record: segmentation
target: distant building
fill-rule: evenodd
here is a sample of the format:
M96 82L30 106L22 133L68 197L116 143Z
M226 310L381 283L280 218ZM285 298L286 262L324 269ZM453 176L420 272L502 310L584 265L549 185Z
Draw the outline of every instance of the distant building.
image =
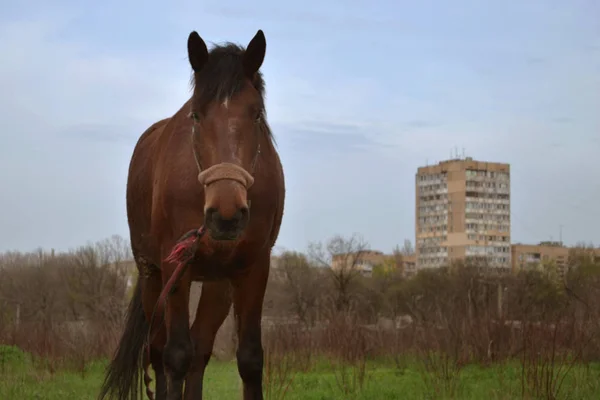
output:
M364 276L371 276L375 266L383 264L387 257L382 251L368 250L358 252L354 253L337 254L332 257L331 268L335 271L339 271L344 268L348 270L353 269L358 271Z
M413 277L416 273L416 255L402 255L398 257L378 251L372 250L346 254L341 254L335 255L332 259L332 263L331 267L334 271L339 270L345 266L347 268L354 268L360 272L364 276L372 276L374 268L379 266L389 270L392 269L401 271L403 276L408 277Z
M578 250L575 248L570 248L563 245L559 242L542 242L536 245L520 244L513 244L511 247L512 271L515 273L529 269L534 269L544 265L556 265L558 276L562 278L567 273L569 258L572 252ZM600 249L583 249L582 251L591 254L594 260L600 261Z
M513 244L511 247L512 269L515 273L529 268L536 267L543 262L554 262L559 269L565 269L567 264L569 255L569 248L556 244L539 244L535 245L527 244Z
M475 261L478 265L504 272L511 270L510 230L510 164L475 161L468 156L466 159L454 159L441 162L436 165L418 168L416 176L416 230L415 234L416 264L417 269L447 266L454 261Z
M272 254L270 260L270 264L269 281L276 281L281 282L285 280L285 271L282 267L281 262L281 256Z
M401 265L403 276L407 278L411 278L415 276L417 272L416 259L416 255L414 254L410 254L412 255L403 255L402 258L402 265Z

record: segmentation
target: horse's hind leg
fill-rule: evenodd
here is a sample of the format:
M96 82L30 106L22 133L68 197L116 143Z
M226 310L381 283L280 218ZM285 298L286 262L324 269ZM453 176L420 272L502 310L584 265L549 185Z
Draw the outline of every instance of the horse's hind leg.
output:
M229 281L222 281L220 282L207 282L203 283L199 302L196 313L196 317L191 329L192 339L195 345L193 363L186 379L185 400L201 400L202 398L204 372L211 356L216 334L226 318L229 312L232 303L231 292L231 287Z

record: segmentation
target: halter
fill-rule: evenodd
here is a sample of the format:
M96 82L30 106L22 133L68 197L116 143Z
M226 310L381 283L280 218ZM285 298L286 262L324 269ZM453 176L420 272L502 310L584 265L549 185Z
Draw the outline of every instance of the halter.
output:
M250 173L242 167L236 164L225 162L213 165L206 170L202 167L196 145L196 125L198 118L197 113L191 112L187 115L192 118L193 123L191 133L192 148L194 159L198 169L198 181L206 187L215 182L222 180L232 180L238 182L248 190L253 185L254 181L253 176L259 156L261 152L260 141L257 145L257 149L250 168Z

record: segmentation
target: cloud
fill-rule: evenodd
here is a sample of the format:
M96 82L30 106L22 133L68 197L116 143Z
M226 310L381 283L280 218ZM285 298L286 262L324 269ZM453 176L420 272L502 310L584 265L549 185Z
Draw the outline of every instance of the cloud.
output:
M279 128L287 136L286 141L289 146L291 151L301 151L305 154L309 154L313 157L317 156L330 157L335 153L358 152L376 152L380 146L377 142L373 140L371 135L361 127L347 124L337 124L333 122L327 123L320 123L311 122L295 126L282 126Z
M88 142L123 143L130 145L133 145L139 136L139 132L135 131L132 126L111 124L74 124L56 133L63 136L70 141Z
M163 77L156 79L159 73L164 74L164 63L141 54L131 57L118 57L95 52L75 39L67 39L61 36L70 19L65 16L54 20L29 20L13 22L3 25L0 34L0 51L5 55L0 70L0 82L10 96L5 97L6 106L20 113L38 114L48 125L63 127L75 124L103 124L108 120L132 121L153 119L164 112L165 104L172 104L175 97L185 99L187 82L185 76L174 82L170 82Z
M2 122L0 154L0 184L9 195L0 199L3 227L0 233L1 249L44 247L68 248L118 232L127 232L123 212L125 182L128 159L134 143L146 127L172 106L174 98L186 96L186 76L171 86L168 79L155 79L158 66L148 69L143 55L139 57L122 58L91 51L81 42L63 37L62 32L71 19L68 14L54 13L48 18L34 18L3 23L0 27L0 52L4 55L0 67L0 86L4 89L0 101L0 118ZM184 88L177 94L177 86Z
M308 25L317 30L328 30L335 26L337 31L355 31L363 29L374 30L383 30L398 29L398 19L375 16L367 17L363 9L358 15L352 15L351 4L346 4L344 8L339 8L337 13L333 14L326 9L318 10L319 7L308 9L304 5L295 9L288 6L282 7L281 3L274 2L268 10L258 10L254 8L250 8L223 6L222 3L205 5L206 12L220 18L227 19L246 20L259 19L263 21L275 21L282 23L304 26Z
M265 30L269 45L263 71L267 81L267 108L286 173L288 191L285 217L278 245L296 249L334 233L362 232L375 247L385 250L414 233L414 173L418 166L446 158L456 146L477 159L511 162L513 170L514 207L518 218L513 235L518 239L537 240L561 220L582 238L595 239L593 201L599 197L598 187L587 185L595 179L600 104L599 57L595 14L566 3L547 10L538 5L444 6L443 12L433 16L428 5L397 6L393 1L368 10L357 4L317 2L286 6L279 3L250 8L239 2L225 7L216 1L199 3L187 0L174 6L134 3L109 3L81 6L59 2L49 6L27 2L0 16L0 86L4 92L0 99L0 169L0 184L7 195L0 198L3 225L0 247L68 247L127 230L124 206L126 170L135 141L150 124L175 112L189 96L189 68L185 52L185 39L194 28L209 42L233 41L245 44L259 27ZM31 239L31 227L45 233ZM519 225L535 227L533 234ZM511 19L511 30L506 31L506 19Z

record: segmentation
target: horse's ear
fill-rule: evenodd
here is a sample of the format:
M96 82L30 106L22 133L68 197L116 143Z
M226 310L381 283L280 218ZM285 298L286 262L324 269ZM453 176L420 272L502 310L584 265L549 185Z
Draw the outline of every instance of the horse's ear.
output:
M208 59L208 50L206 44L196 31L192 31L189 36L187 45L188 51L188 55L189 61L194 72L199 72L204 66Z
M260 68L264 60L266 49L266 41L265 36L262 30L258 30L256 34L253 38L248 45L244 54L243 64L246 74L249 78L253 78L255 74Z

